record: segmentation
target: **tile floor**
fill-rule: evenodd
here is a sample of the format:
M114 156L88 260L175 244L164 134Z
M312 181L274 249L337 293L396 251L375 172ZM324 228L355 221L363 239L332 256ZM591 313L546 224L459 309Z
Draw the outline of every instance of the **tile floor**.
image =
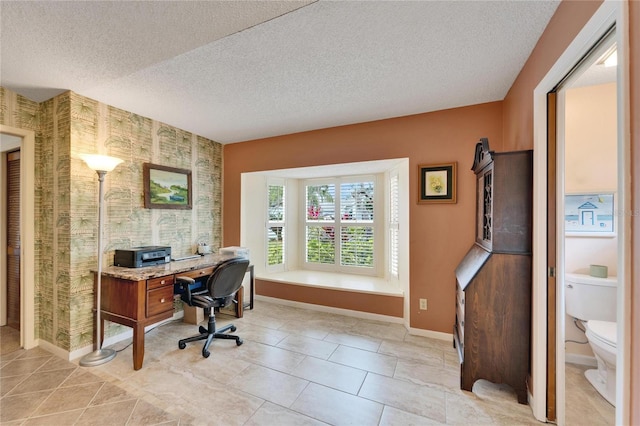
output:
M0 424L5 425L89 425L94 424L123 425L374 425L528 425L541 424L534 419L528 406L517 404L515 395L506 387L478 380L473 393L460 391L457 355L450 342L409 335L401 325L359 319L270 303L256 300L256 306L241 319L218 315L218 326L233 321L245 343L238 348L231 340L212 343L210 358L201 357L202 342L190 343L185 350L178 350L177 340L197 333L197 327L180 321L157 327L146 334L144 366L139 372L132 369L132 347L125 341L111 346L119 352L114 360L101 366L87 368L58 358L39 348L26 351L8 343L11 332L2 327L2 348L0 358ZM605 425L614 423L605 406L595 408ZM585 423L567 415L567 425ZM578 381L580 375L577 371L570 379Z

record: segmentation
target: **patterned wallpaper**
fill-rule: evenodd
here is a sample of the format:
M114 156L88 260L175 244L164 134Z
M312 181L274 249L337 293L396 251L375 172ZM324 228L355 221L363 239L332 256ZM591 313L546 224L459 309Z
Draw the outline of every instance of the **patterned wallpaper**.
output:
M176 256L192 254L199 242L206 242L216 249L221 245L221 192L222 146L218 143L150 119L100 103L72 92L67 92L40 104L34 103L8 90L0 88L0 123L36 130L36 216L37 220L36 239L39 252L36 257L37 336L71 352L91 344L93 329L93 284L91 272L97 265L98 176L77 156L82 153L98 153L122 158L124 162L106 176L104 186L105 210L103 266L112 265L115 249L147 245L170 245ZM144 209L142 164L146 162L192 170L193 210ZM107 335L116 333L122 327L114 325L107 330Z

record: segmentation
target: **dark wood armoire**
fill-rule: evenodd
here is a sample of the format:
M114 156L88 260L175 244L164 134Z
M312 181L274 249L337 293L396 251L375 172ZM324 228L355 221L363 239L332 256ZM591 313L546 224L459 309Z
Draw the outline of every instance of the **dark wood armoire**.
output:
M474 161L472 169L477 178L476 241L456 268L456 313L454 329L454 345L458 351L461 367L461 388L470 392L476 380L483 379L512 386L520 403L527 403L527 379L530 369L531 289L532 207L532 183L533 175L532 151L522 151L497 153L489 150L488 140L483 138L476 146Z

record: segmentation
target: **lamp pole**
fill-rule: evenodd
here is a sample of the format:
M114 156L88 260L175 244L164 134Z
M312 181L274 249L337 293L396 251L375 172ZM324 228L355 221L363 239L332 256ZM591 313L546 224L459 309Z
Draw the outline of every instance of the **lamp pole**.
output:
M92 169L98 174L99 186L98 239L98 263L96 284L96 331L97 349L81 358L79 365L88 367L100 365L113 359L117 355L114 349L103 349L101 339L101 283L103 252L102 242L104 210L103 206L104 202L103 187L105 175L123 161L119 159L112 157L97 155L81 155L81 157L87 164Z

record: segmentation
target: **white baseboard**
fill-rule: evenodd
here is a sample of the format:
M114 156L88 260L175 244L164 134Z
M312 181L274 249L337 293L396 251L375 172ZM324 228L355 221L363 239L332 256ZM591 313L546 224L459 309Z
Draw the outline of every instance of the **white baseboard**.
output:
M58 347L47 341L40 339L36 340L36 346L46 350L63 359L70 360L72 359L69 352L63 349Z
M447 333L421 329L413 328L407 328L410 334L419 336L448 341L453 343L453 333Z
M597 367L597 362L594 356L590 356L578 354L565 353L565 362L575 364L587 366L592 367Z
M364 319L389 322L391 323L402 324L404 323L404 319L399 317L395 317L384 315L351 310L331 307L287 300L258 295L255 295L255 300L260 300L276 304L302 308L317 311L337 314Z

